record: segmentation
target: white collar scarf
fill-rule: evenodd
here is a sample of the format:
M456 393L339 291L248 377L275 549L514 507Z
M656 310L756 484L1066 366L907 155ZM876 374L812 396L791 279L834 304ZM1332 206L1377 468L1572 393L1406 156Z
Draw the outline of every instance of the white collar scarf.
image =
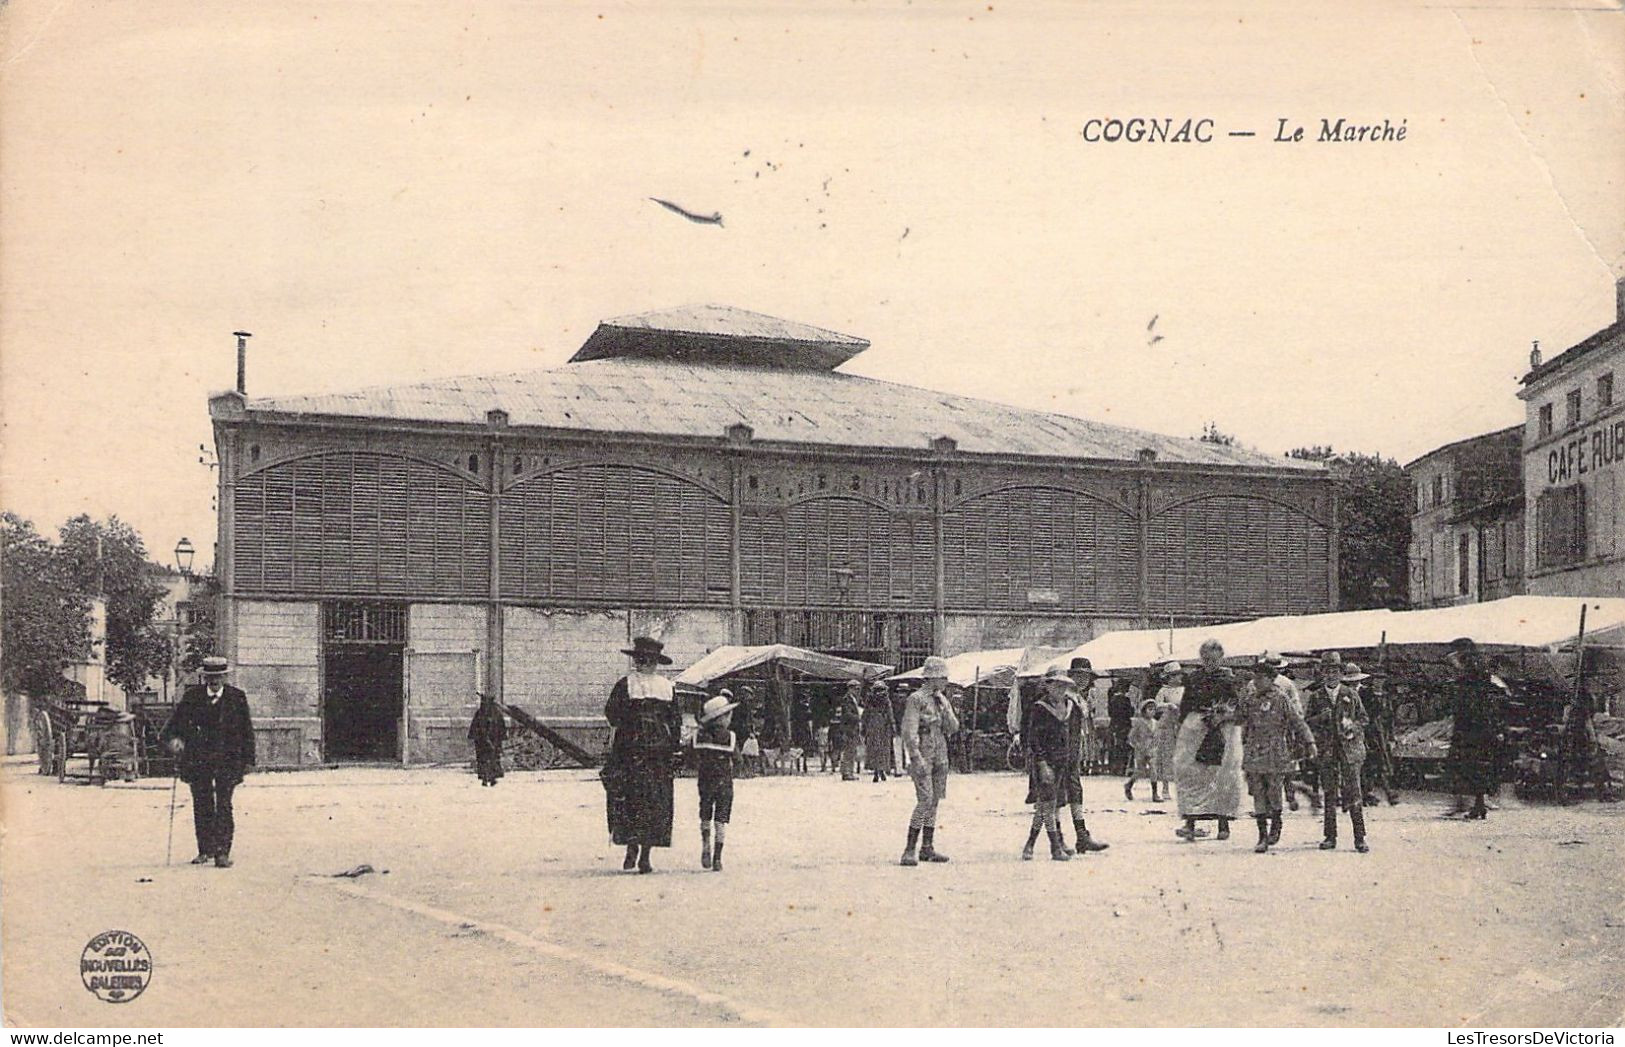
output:
M626 676L628 696L633 699L652 699L662 701L673 701L673 688L670 681L657 673L644 674L634 670Z

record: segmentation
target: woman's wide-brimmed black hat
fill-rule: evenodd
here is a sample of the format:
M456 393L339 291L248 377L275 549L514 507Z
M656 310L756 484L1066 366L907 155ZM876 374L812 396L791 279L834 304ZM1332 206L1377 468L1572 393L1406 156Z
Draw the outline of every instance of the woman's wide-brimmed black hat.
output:
M663 643L651 637L635 637L631 648L622 649L622 653L631 656L634 660L647 659L666 665L672 664L672 658L663 654Z

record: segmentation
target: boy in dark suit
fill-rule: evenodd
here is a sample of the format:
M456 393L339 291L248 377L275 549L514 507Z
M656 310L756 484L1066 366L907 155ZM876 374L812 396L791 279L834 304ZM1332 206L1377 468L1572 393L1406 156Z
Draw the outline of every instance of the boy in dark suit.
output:
M692 743L697 756L700 821L702 842L701 867L719 872L723 870L722 855L733 802L733 763L737 745L736 736L730 729L733 712L737 705L730 691L724 689L716 696L706 701L698 719L698 729ZM715 843L713 848L712 835L713 823L715 828Z

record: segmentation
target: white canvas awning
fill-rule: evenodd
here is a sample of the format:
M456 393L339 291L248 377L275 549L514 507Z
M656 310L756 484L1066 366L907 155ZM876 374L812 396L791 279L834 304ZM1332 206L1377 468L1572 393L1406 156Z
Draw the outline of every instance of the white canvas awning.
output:
M963 687L985 684L1008 684L1012 673L1027 675L1033 667L1047 662L1062 652L1062 648L1032 646L966 652L948 658L948 682ZM919 668L892 676L891 680L917 680L922 678Z
M1457 637L1469 637L1484 647L1495 647L1556 650L1572 646L1577 638L1581 608L1586 607L1586 646L1612 646L1625 638L1625 598L1514 596L1494 601L1395 614L1387 628L1387 641L1390 646L1444 646Z
M686 669L676 678L675 683L702 688L715 679L761 665L782 664L805 675L823 679L847 680L866 680L883 678L891 672L893 666L838 657L787 645L780 644L759 646L725 646L717 648Z
M1211 638L1224 645L1227 662L1256 658L1268 650L1277 652L1372 647L1379 645L1385 622L1395 614L1386 610L1368 610L1299 616L1281 616L1209 626L1118 631L1101 636L1035 667L1029 675L1040 675L1052 665L1066 666L1073 657L1088 657L1097 673L1144 668L1153 662L1172 658L1195 663L1202 644Z
M1581 605L1587 607L1586 646L1607 649L1625 646L1625 598L1514 596L1491 602L1404 612L1378 609L1295 616L1279 616L1211 626L1120 631L1106 634L1021 673L1040 676L1051 664L1064 666L1075 656L1089 657L1097 672L1142 668L1170 657L1195 662L1202 643L1211 637L1224 645L1227 661L1250 659L1272 650L1283 654L1376 649L1385 643L1395 654L1444 647L1457 637L1470 637L1483 647L1555 651L1572 649L1578 633Z

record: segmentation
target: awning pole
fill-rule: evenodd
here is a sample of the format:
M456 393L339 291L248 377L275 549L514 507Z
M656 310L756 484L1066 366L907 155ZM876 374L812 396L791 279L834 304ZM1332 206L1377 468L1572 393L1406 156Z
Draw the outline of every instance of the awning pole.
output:
M1582 602L1575 648L1577 663L1576 664L1572 711L1572 715L1579 715L1579 704L1583 697L1585 666L1584 651L1587 605ZM1558 747L1558 768L1556 785L1559 803L1567 804L1567 786L1568 768L1566 739L1560 739Z
M974 670L971 688L972 697L970 721L963 733L965 740L965 773L974 772L974 732L976 728L977 713L979 702L980 666L976 665Z
M1586 622L1587 605L1582 602L1576 645L1576 652L1577 662L1574 694L1577 701L1582 696L1585 671L1584 649Z

